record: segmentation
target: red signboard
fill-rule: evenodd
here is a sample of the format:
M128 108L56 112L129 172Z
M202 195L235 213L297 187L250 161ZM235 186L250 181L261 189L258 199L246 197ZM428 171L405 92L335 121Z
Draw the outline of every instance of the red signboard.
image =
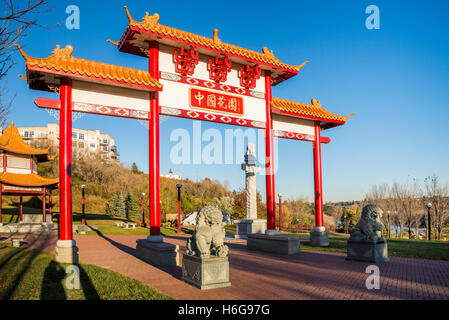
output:
M234 114L239 115L243 115L244 112L243 97L225 94L222 93L199 89L191 87L190 90L190 105L192 108L196 108L209 110L217 112Z

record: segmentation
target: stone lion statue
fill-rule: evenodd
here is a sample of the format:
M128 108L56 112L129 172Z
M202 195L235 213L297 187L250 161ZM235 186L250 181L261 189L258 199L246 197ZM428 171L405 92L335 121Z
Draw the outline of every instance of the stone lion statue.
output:
M376 205L369 204L363 207L361 218L353 229L350 234L350 240L361 241L371 241L375 242L384 238L382 236L383 224L380 219L382 217L383 213L382 209Z
M224 243L225 232L224 227L226 223L223 222L223 216L221 211L215 206L208 205L204 207L198 212L195 230L191 238L187 242L186 249L188 255L203 257L208 257L211 255L222 257L226 257L228 253L228 247Z

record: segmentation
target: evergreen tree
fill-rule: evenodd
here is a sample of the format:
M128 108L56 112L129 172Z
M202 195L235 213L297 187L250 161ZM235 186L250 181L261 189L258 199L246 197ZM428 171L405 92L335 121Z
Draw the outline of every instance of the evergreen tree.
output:
M125 201L126 213L127 220L134 221L140 220L141 216L141 209L138 202L136 201L134 196L133 196L129 191Z
M106 214L112 216L116 214L116 209L118 201L118 197L117 194L114 193L111 198L111 199L108 200L106 204Z
M126 209L125 198L123 194L121 194L116 198L118 199L115 208L115 215L121 217L126 217Z
M140 174L142 173L138 168L137 164L134 162L133 161L131 168L131 172L134 174Z

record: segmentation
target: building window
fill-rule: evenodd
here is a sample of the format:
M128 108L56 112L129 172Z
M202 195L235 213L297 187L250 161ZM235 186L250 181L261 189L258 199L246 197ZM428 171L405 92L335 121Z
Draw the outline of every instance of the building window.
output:
M95 149L96 147L96 145L92 143L90 144L90 148Z
M72 140L72 148L76 148L77 145L75 141L74 143Z
M72 138L76 139L77 137L77 133L72 133Z
M108 139L103 139L103 143L106 144L108 144Z
M84 148L84 142L79 142L79 148Z
M79 138L80 140L84 140L84 134L80 133L79 134Z
M103 150L106 151L108 151L108 146L103 146Z
M24 137L28 137L29 136L29 132L27 131L24 132Z
M34 131L30 131L29 135L30 133L30 137L33 137L34 135Z

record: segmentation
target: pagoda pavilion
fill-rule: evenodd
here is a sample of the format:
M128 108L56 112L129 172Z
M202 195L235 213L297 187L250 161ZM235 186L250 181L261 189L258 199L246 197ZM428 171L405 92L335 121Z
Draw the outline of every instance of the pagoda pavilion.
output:
M20 222L23 222L23 196L42 196L42 222L46 223L46 196L49 195L50 205L50 215L51 213L51 191L57 188L60 179L50 179L43 177L38 174L38 163L54 160L55 156L49 156L50 145L47 149L37 149L30 146L22 139L18 130L12 122L10 127L7 127L0 138L0 148L1 152L0 161L0 226L2 223L2 197L5 195L20 197Z

